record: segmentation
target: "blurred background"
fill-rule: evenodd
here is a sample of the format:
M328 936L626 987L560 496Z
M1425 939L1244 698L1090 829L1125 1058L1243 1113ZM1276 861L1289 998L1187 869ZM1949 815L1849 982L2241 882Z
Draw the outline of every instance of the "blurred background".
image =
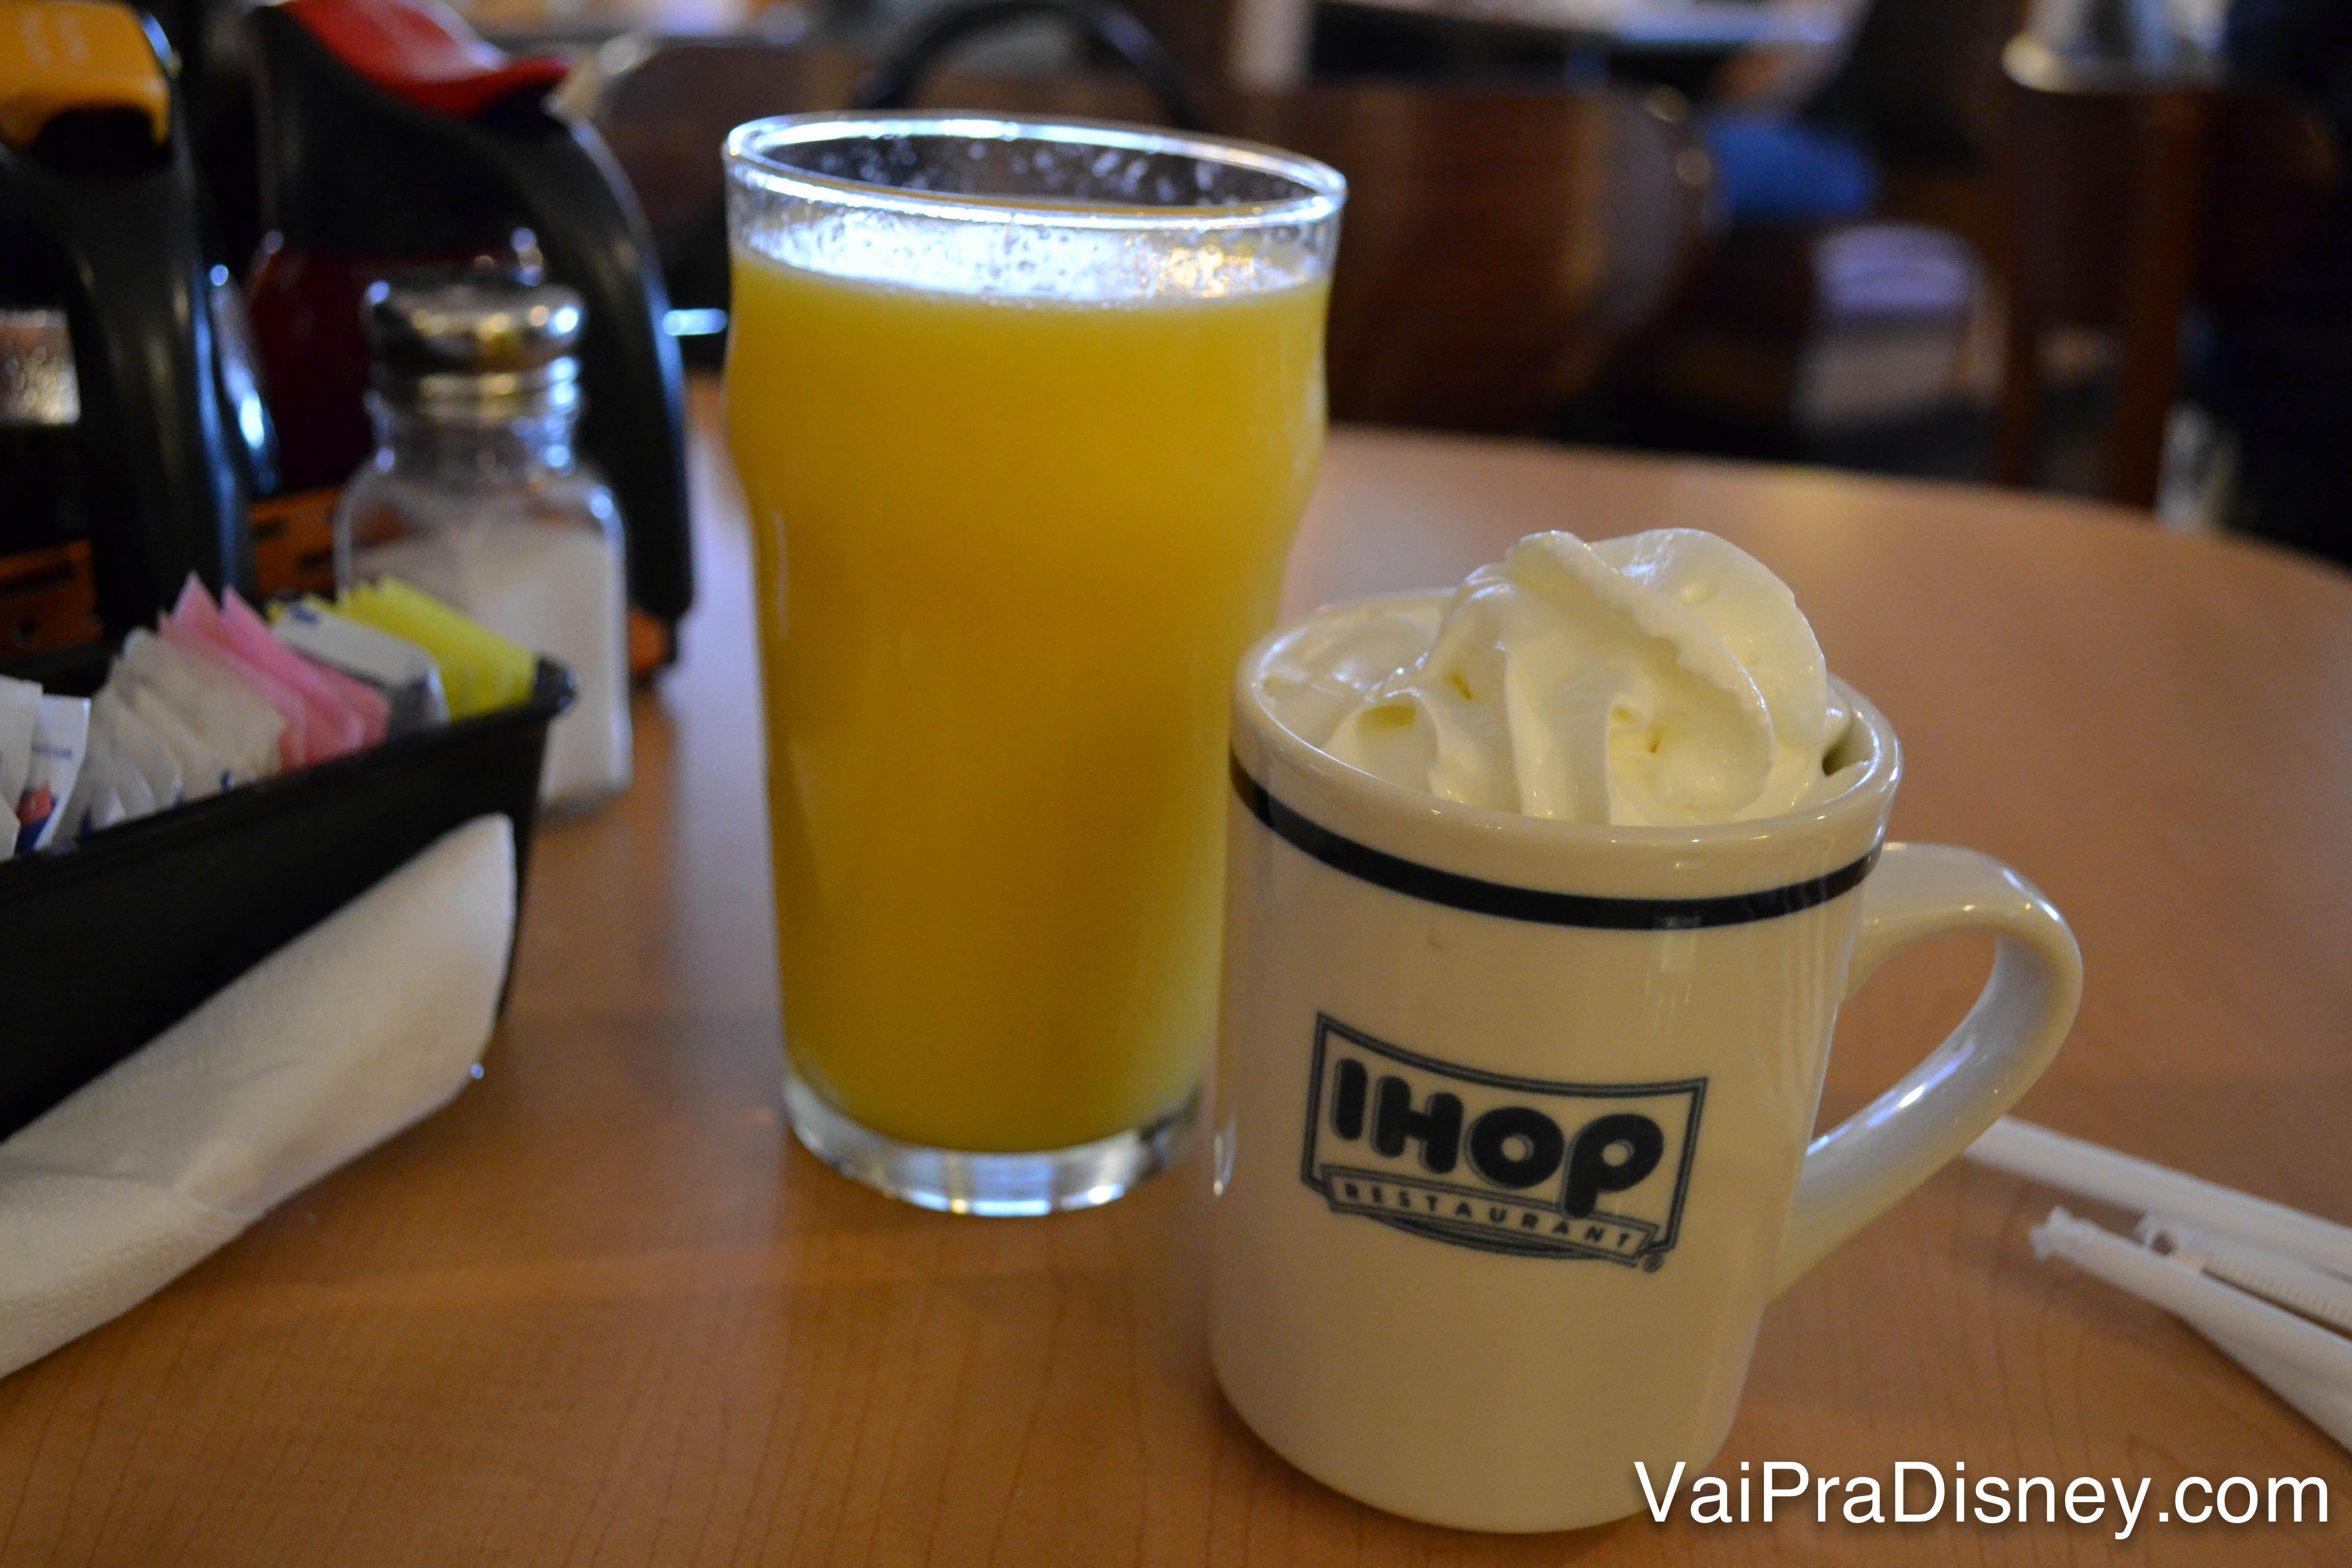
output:
M646 208L687 364L717 364L727 308L719 142L730 125L762 115L886 101L1188 123L1283 144L1337 163L1354 186L1332 314L1331 401L1335 418L1808 463L2107 497L2170 527L2248 531L2342 560L2352 553L2352 257L2341 158L2352 114L2352 0L1131 0L1127 8L1053 0L465 0L462 16L499 47L570 61L559 100L598 129ZM209 28L200 156L226 165L252 155L251 106L238 93L245 28ZM253 255L263 220L214 178L226 255Z

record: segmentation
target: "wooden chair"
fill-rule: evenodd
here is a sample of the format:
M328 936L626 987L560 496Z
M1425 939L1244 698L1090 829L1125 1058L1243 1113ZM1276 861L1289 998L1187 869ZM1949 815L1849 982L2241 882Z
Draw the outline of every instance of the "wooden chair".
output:
M1306 79L1317 0L1122 0L1123 6L1150 28L1194 82L1247 85L1264 89L1296 86Z
M678 40L648 46L614 68L602 64L618 51L608 45L586 107L591 118L633 184L653 231L675 305L696 306L723 304L727 289L722 145L734 126L765 116L845 107L870 63L845 51L807 48L744 39Z
M1708 175L1675 97L1604 91L1441 90L1391 84L1332 84L1268 93L1232 89L1210 100L1216 128L1322 158L1349 176L1350 192L1331 305L1329 375L1336 418L1484 431L1534 430L1564 401L1593 385L1612 356L1667 300L1698 250Z
M1293 149L1334 163L1352 185L1330 310L1330 405L1335 418L1494 431L1534 429L1561 400L1591 384L1614 348L1662 305L1696 247L1707 175L1674 99L1607 92L1435 91L1396 86L1344 85L1269 92L1220 86L1195 92L1209 129ZM731 43L676 45L653 55L606 85L594 116L642 195L682 298L691 301L693 279L724 264L719 147L728 128L749 118L847 105L862 75L856 60L814 51ZM1160 115L1152 93L1126 77L984 78L948 73L930 79L918 96L924 107L1148 121Z
M2011 130L2005 178L2008 215L2009 343L1992 457L1995 479L2015 485L2029 480L2037 445L2042 337L2060 323L2109 329L2119 340L2118 398L2105 442L2106 494L2122 504L2150 510L2157 495L2167 417L2179 391L2180 321L2192 300L2226 305L2252 294L2291 260L2320 216L2337 179L2336 154L2324 123L2281 95L2228 90L2217 82L2149 80L2072 68L2023 37L2003 58L2011 89Z

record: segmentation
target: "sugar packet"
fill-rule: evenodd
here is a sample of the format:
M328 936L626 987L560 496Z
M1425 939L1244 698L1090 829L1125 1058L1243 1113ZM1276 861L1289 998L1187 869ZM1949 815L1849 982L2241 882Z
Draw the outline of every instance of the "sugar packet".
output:
M280 771L294 770L311 759L308 731L311 713L301 694L267 671L256 668L233 647L210 635L211 626L219 617L193 574L174 613L159 617L155 636L167 646L232 677L271 707L282 722L276 742Z
M287 725L280 712L236 674L166 643L152 633L134 631L128 636L109 683L152 688L158 700L230 763L230 784L277 774L280 765L279 742Z
M343 715L349 723L331 730L331 745L341 748L334 755L373 745L384 739L388 722L388 706L382 694L332 668L302 656L272 637L268 622L232 589L225 592L220 609L220 628L248 659L278 674L320 706ZM324 760L314 748L313 760Z
M33 683L0 676L0 801L14 803L29 769L34 733L37 721L41 689ZM6 843L0 843L0 859L5 859L14 853L14 835L6 835Z
M24 855L52 846L67 820L61 807L74 790L86 760L90 703L85 699L47 695L41 696L32 735L27 772L16 795L14 851Z
M308 598L294 604L273 607L272 636L297 653L373 689L386 704L385 735L395 737L447 724L451 714L437 664L428 652L403 637L340 614L319 599Z
M383 577L341 593L335 607L342 614L403 637L425 649L437 664L452 720L461 720L524 702L532 693L538 660L535 655L404 581L393 577Z
M110 774L128 818L179 805L187 793L178 756L173 749L131 706L125 689L111 680L92 700L91 721L112 761ZM201 779L198 786L205 794L216 793L218 784L205 790Z

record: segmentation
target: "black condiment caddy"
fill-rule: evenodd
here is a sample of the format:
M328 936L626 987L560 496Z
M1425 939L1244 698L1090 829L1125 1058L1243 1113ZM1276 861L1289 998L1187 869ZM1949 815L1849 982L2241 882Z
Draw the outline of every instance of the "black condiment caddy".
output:
M572 700L573 679L565 668L542 658L527 701L102 829L67 849L0 861L0 1138L13 1133L182 1018L247 970L372 887L452 829L489 812L505 813L514 825L518 901L523 889L549 724Z

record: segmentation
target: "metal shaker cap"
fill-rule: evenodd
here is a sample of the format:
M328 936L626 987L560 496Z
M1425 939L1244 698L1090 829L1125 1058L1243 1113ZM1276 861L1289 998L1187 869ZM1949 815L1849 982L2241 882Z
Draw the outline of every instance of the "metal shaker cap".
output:
M0 426L74 426L80 413L77 374L66 311L55 309L0 309Z
M472 413L488 418L572 409L578 402L576 346L584 324L584 310L578 292L556 284L524 284L493 277L450 281L377 283L365 296L364 321L377 394L397 405L425 408L437 414Z

